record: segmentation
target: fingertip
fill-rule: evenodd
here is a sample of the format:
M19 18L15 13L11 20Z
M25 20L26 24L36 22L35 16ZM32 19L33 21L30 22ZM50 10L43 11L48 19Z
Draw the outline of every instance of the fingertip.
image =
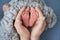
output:
M29 12L27 11L29 11L29 7L27 7L25 11Z
M24 11L26 7L22 7L20 10L20 11Z
M35 11L38 13L39 13L40 16L42 13L42 11L37 7L35 7Z
M37 7L34 8L36 9L34 10L39 11L39 8Z
M22 7L18 13L19 16L21 16L21 15L25 9L27 7Z

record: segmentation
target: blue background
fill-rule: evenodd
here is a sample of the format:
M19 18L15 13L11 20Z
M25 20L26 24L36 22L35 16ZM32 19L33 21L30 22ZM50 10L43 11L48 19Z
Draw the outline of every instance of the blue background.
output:
M51 29L49 29L46 31L44 31L44 32L41 36L40 40L60 40L60 0L45 0L46 4L51 7L52 7L57 17L57 22L55 26ZM0 21L2 19L3 15L2 7L4 3L7 3L11 0L0 0Z

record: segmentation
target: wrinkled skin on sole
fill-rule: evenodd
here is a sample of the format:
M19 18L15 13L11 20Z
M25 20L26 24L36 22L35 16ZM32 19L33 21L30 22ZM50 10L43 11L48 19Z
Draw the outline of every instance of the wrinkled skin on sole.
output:
M36 21L38 17L38 15L34 8L28 7L26 9L22 14L22 18L23 22L26 27L32 27Z

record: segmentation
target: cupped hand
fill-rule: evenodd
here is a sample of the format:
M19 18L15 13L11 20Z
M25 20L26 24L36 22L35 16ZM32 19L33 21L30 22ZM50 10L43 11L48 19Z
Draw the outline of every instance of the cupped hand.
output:
M38 40L40 36L44 30L46 26L45 18L42 13L40 9L37 7L35 7L35 9L35 10L34 9L34 8L31 7L32 8L30 9L35 11L35 13L38 13L39 15L39 16L33 28L32 27L31 36L31 40Z
M15 23L14 25L17 31L20 36L21 40L29 40L30 34L30 33L27 28L22 25L21 16L21 15L26 8L27 7L22 7L24 8L20 9L19 13L18 13L16 18ZM28 7L27 8L28 10Z
M25 7L24 7L21 9L20 10L16 18L14 25L17 31L21 38L21 40L29 40L30 36L31 38L31 40L36 40L37 39L38 40L40 35L41 35L44 30L46 26L45 18L42 13L40 9L37 7L33 8L32 6L30 9L30 11L28 6L27 8ZM21 15L24 21L24 23L28 28L28 26L32 26L34 23L34 27L33 25L31 32L31 36L30 33L27 28L22 25L21 17ZM5 11L10 7L9 4L5 4L3 7L3 11ZM30 18L29 15L29 11L31 13ZM23 16L22 14L23 12Z

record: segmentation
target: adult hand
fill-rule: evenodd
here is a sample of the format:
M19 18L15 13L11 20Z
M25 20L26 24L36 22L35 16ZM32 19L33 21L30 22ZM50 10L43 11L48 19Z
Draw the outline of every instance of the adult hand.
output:
M30 34L30 33L27 28L22 25L21 16L21 15L23 12L24 10L25 12L25 9L28 11L27 9L29 9L29 7L26 8L24 6L22 9L21 8L16 18L15 23L14 25L17 31L20 36L21 40L29 40Z
M32 6L31 8L31 12L33 9L34 13L38 13L39 15L39 16L33 28L32 27L31 36L31 40L39 40L40 35L41 35L44 30L46 26L45 18L42 13L40 9L37 7L35 7L35 10Z

